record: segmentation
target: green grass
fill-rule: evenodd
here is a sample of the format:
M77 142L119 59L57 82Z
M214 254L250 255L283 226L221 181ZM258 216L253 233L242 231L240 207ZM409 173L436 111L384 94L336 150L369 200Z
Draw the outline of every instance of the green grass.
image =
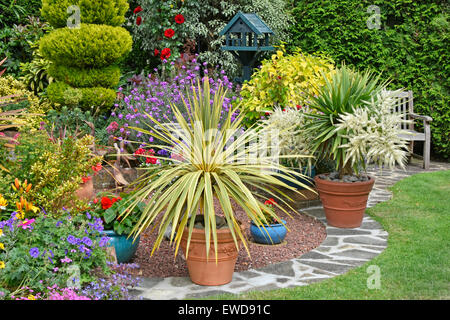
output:
M389 234L388 247L378 256L364 265L352 270L345 274L317 283L306 286L268 291L254 291L239 295L223 295L212 297L210 299L263 299L267 300L342 299L450 299L450 170L437 172L418 174L407 178L399 182L389 189L395 194L392 199L367 210L367 214L380 223ZM371 264L380 267L380 289L369 289L367 285L368 278L372 275L367 269Z

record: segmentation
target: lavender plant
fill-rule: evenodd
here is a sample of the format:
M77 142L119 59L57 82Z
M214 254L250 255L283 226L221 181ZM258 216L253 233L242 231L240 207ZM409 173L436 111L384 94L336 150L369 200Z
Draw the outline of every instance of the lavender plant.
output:
M158 141L151 134L147 134L141 131L130 130L129 127L145 128L151 132L158 129L156 124L147 117L146 112L161 124L171 123L176 119L170 104L176 105L186 118L187 111L183 100L187 101L187 93L191 92L198 80L202 83L208 78L211 96L217 91L220 86L227 88L229 92L224 102L222 112L222 120L225 121L226 115L238 97L239 87L235 87L226 75L224 70L213 69L209 71L207 63L200 64L194 57L193 61L174 69L172 73L166 77L158 74L156 68L154 74L150 74L145 78L135 78L129 89L119 88L123 95L121 100L116 104L111 116L112 121L108 129L113 140L122 141L129 147L128 151L133 152L138 148L142 148L146 142L158 145L164 145L163 141ZM157 151L159 156L166 156L167 152L162 149ZM231 116L231 121L235 121L238 111ZM131 143L136 143L140 146L133 147ZM190 108L189 102L185 105Z

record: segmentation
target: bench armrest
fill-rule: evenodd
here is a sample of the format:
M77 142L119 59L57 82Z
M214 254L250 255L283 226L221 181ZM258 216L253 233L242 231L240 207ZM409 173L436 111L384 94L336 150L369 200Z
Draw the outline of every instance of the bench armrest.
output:
M420 115L413 113L409 113L410 117L413 118L422 120L426 122L431 122L433 121L432 117L428 116Z

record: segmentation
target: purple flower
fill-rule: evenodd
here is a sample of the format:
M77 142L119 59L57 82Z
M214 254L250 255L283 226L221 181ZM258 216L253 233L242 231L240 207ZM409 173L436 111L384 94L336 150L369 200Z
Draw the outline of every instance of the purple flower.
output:
M39 249L36 247L34 247L30 249L29 252L30 256L33 258L37 258L39 255Z
M83 236L82 241L85 245L90 246L92 245L92 240L88 237L84 237Z
M79 242L77 241L78 239L72 235L69 235L67 238L67 242L68 242L73 245L75 245Z
M108 243L110 239L109 237L105 236L104 237L103 236L99 242L99 246L102 247L106 246Z

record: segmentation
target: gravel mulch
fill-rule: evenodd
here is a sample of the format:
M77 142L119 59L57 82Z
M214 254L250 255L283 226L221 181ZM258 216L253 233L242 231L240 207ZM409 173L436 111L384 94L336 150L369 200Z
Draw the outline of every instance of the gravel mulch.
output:
M251 255L251 259L242 244L236 264L235 271L244 271L250 269L255 269L264 267L271 264L288 260L299 257L319 246L326 237L326 228L321 222L311 217L304 214L292 212L290 217L277 208L277 213L280 218L285 219L287 225L290 230L287 234L284 243L277 245L263 245L252 242L251 236L249 230L250 222L245 213L240 207L235 204L233 206L236 217L242 222L247 236L249 249ZM138 263L141 268L135 271L139 276L148 277L158 277L189 276L188 270L180 247L178 254L174 259L175 250L169 243L169 241L163 241L157 251L151 257L150 254L156 237L155 233L147 232L142 234L139 246L135 256L131 262Z

